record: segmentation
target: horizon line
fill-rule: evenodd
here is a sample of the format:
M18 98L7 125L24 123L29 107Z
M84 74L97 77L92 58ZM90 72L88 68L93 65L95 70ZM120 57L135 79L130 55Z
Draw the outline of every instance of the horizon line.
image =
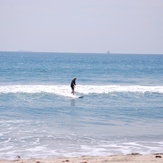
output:
M5 54L5 52L12 53L12 52L15 53L58 53L67 54L65 53L70 54L104 54L113 55L111 54L116 55L163 55L163 53L133 53L125 52L127 53L121 52L112 52L108 51L104 52L65 52L59 51L61 52L57 51L38 51L22 50L8 50L10 51L6 50L2 50L2 52L0 49L0 53L4 52Z

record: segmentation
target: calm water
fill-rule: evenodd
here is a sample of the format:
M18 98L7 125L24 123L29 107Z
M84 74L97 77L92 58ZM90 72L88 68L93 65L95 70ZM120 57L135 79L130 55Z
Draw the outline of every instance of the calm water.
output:
M127 154L132 152L147 153L163 152L163 59L163 55L130 55L86 54L44 53L0 52L0 159L6 158L12 159L19 155L23 158L39 157L52 157L71 156L94 155ZM70 81L77 76L76 96L72 98L70 86ZM77 98L78 95L84 95L82 99Z

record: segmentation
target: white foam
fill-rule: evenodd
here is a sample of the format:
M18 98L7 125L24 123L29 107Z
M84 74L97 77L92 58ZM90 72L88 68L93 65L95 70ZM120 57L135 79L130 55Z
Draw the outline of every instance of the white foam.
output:
M150 86L132 85L125 86L123 85L100 85L102 86L94 85L77 85L75 91L76 92L82 94L87 94L85 95L92 94L106 94L114 92L131 92L136 93L134 92L143 93L149 92L156 93L163 93L163 86ZM71 89L69 85L4 85L0 86L0 93L6 93L4 94L11 93L48 93L53 94L70 97L76 97L72 95L71 94Z
M101 94L105 94L113 92L137 92L141 93L150 92L163 93L163 86L148 86L132 85L128 86L116 85L107 85L99 86L89 85L87 86L79 86L78 90L79 90L80 93L87 94L94 93Z

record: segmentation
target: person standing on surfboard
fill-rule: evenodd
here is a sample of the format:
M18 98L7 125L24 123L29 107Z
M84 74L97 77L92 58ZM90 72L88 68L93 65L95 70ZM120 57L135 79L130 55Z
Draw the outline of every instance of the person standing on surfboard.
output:
M71 82L70 88L71 86L72 92L71 92L74 96L74 90L76 83L76 79L78 78L74 78Z

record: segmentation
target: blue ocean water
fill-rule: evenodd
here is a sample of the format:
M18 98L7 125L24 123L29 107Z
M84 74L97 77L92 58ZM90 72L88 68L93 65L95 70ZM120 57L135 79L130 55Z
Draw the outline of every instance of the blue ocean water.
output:
M126 154L136 152L144 154L152 153L163 152L163 59L163 55L138 55L116 54L82 54L60 53L44 53L22 52L0 52L0 159L14 159L18 155L24 158L36 157L36 158L69 156ZM75 89L76 96L71 96L70 82L75 76L77 79L77 85ZM81 99L76 97L80 95L85 97Z

